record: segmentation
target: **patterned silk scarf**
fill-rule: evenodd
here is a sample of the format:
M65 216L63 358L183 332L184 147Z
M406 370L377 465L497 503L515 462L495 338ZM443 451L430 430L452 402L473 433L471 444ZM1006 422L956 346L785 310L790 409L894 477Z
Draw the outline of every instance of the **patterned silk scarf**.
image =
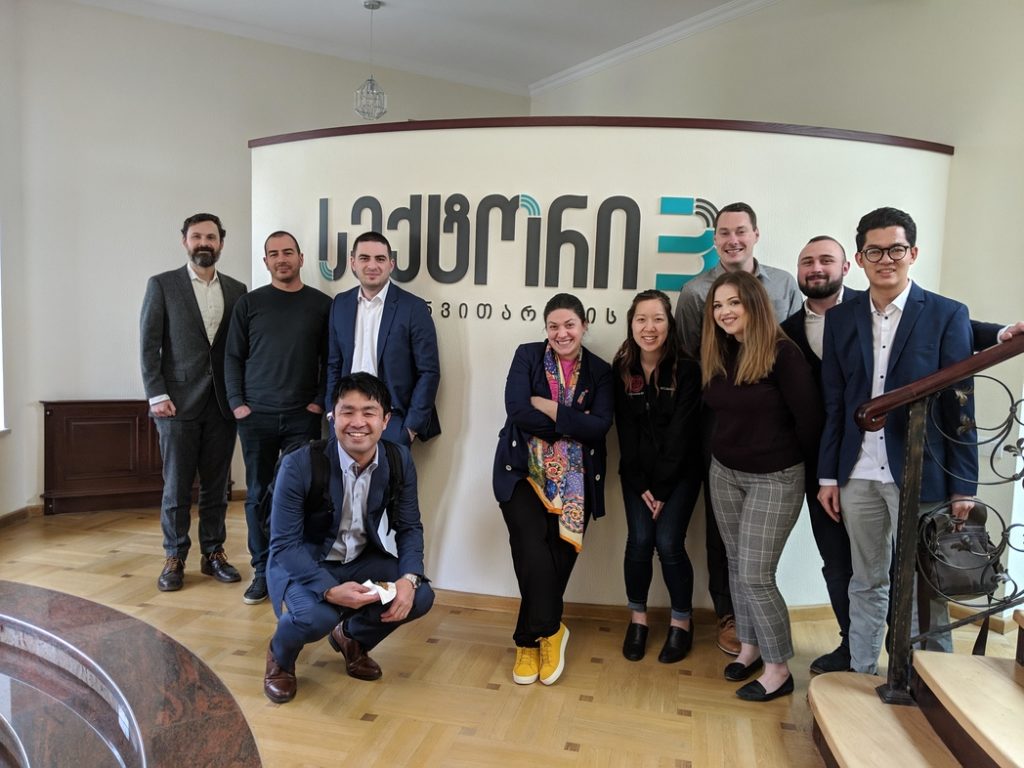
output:
M529 481L548 512L559 515L559 535L579 552L582 548L584 528L584 484L583 451L581 444L575 440L564 438L551 444L536 436L529 438ZM560 361L548 344L543 359L546 378L552 393L558 392L556 400L560 405L571 406L576 389L581 366L582 351L574 363L569 381L565 381Z

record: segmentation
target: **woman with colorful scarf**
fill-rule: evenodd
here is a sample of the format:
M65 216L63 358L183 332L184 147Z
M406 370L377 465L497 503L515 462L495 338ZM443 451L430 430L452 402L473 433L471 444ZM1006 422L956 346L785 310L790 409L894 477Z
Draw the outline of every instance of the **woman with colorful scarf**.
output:
M569 630L562 622L563 595L582 544L587 521L604 515L605 437L612 423L614 405L610 365L581 346L587 323L584 307L575 295L561 293L551 298L543 310L548 341L519 345L505 383L506 422L499 435L493 474L494 492L508 528L512 558L522 599L513 637L517 650L512 679L520 685L539 681L552 685L562 673Z

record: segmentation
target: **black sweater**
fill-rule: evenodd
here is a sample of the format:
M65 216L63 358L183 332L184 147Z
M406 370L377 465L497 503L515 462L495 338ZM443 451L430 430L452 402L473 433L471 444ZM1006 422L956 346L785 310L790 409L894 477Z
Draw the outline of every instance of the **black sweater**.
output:
M751 473L765 473L774 472L814 458L817 454L823 422L823 408L819 391L809 366L798 347L790 339L779 340L776 363L768 376L753 384L735 385L735 373L739 344L730 340L726 358L727 376L716 376L707 386L704 393L705 402L715 413L715 424L711 442L712 454L723 465L734 470Z
M300 409L311 403L323 403L326 378L326 361L328 330L327 321L332 299L322 292L305 284L298 292L283 291L268 284L244 295L235 305L227 338L225 362L225 387L231 409L247 404L254 412L276 413Z

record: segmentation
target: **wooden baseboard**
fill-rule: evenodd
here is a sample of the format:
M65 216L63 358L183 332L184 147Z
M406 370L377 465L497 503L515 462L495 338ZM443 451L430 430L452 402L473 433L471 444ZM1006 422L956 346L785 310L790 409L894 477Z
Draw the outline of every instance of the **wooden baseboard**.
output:
M245 501L247 493L245 489L232 489L229 494L229 501Z
M0 528L19 522L28 518L43 515L43 505L29 505L13 511L0 517Z
M1017 629L1017 625L1012 615L999 615L997 614L990 617L990 632L1005 635ZM953 603L949 603L949 613L952 620L959 620L970 616L976 612L970 608ZM983 622L980 619L972 623L979 625Z
M519 597L494 596L444 589L435 589L435 602L448 606L489 611L497 611L515 614L518 610ZM625 604L611 605L566 602L562 613L567 617L593 620L622 621L628 616L628 609ZM813 621L835 619L829 605L812 605L790 608L791 621ZM694 620L700 624L717 623L718 619L712 609L699 607L693 610ZM667 620L669 615L669 607L650 608L649 614L657 620Z

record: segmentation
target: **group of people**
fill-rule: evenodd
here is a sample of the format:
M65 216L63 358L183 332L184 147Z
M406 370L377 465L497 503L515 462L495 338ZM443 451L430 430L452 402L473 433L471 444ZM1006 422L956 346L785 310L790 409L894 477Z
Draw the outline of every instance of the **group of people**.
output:
M200 572L224 583L240 582L240 575L224 553L228 482L237 429L246 466L246 521L253 578L242 599L253 605L270 598L279 622L267 651L264 691L271 700L283 704L296 695L295 661L303 645L327 637L353 677L373 681L382 671L367 653L401 624L424 615L432 605L433 593L425 577L416 474L408 446L441 433L434 402L440 378L436 332L425 301L390 282L395 263L388 239L376 232L367 232L355 239L347 261L359 285L333 298L301 282L303 255L294 235L276 230L263 243L270 284L252 291L216 269L226 233L217 215L202 212L186 219L181 230L187 265L150 278L141 313L141 362L146 393L159 435L164 478L161 518L165 562L156 584L161 591L182 590L191 540L189 534L193 484L198 473ZM326 412L332 436L320 441ZM270 521L262 519L272 487Z
M518 347L505 384L506 423L500 433L493 469L494 492L504 517L521 597L515 634L514 682L553 684L564 670L569 629L562 620L563 596L589 521L604 515L605 437L614 419L620 446L619 468L628 533L623 564L629 619L622 648L626 660L644 658L649 631L647 601L656 551L671 603L669 628L657 660L670 664L685 658L693 644L693 569L685 548L686 532L702 483L705 497L709 589L719 621L718 646L735 657L722 671L726 680L745 683L736 693L744 701L769 701L795 690L788 660L794 655L788 609L776 583L777 565L806 497L827 588L840 629L840 646L814 660L811 672L876 672L888 607L889 574L902 474L906 416L893 413L880 433L864 433L854 422L855 409L871 398L914 381L1024 330L970 321L963 305L918 287L908 275L918 255L915 221L897 208L879 208L858 223L856 260L870 284L865 293L842 286L850 265L840 241L826 235L812 238L797 257L797 277L759 263L753 255L759 235L755 211L743 202L722 207L714 223L714 243L720 262L684 285L673 314L669 297L657 289L637 293L628 311L626 337L609 365L585 348L586 314L580 299L561 292L543 310L547 339ZM925 507L948 502L958 517L967 516L976 487L977 456L972 429L973 401L943 395L938 418L929 423L921 497ZM933 600L931 626L949 623L944 603ZM947 632L929 640L930 647L951 650Z
M1024 322L1010 328L969 322L964 306L921 289L907 275L917 256L916 229L909 215L887 207L866 215L857 229L857 259L871 286L865 294L842 287L849 264L839 241L813 237L798 257L796 279L753 258L760 231L751 206L736 202L718 212L714 238L720 263L685 284L673 314L670 298L657 289L638 293L628 311L626 337L610 365L583 346L588 314L577 296L558 293L544 307L546 339L517 348L505 386L506 417L494 459L493 486L506 526L521 599L515 630L514 682L553 684L563 672L569 629L562 620L563 596L590 521L605 514L606 435L615 422L620 442L619 468L628 533L623 563L629 618L622 653L633 662L645 656L648 634L647 602L656 550L671 602L670 624L658 660L670 664L685 658L693 645L693 569L685 548L686 531L702 485L705 499L707 563L719 648L735 657L723 674L737 683L764 672L738 690L740 698L763 702L792 692L792 644L787 608L774 579L778 561L806 496L828 591L840 628L840 647L813 661L812 671L875 671L887 608L891 538L898 501L905 419L891 416L883 433L862 433L853 421L853 410L871 397L937 370L1024 328ZM347 261L359 285L332 298L301 282L302 252L293 234L277 230L263 244L271 284L252 291L216 269L226 233L217 216L205 212L186 219L181 230L188 263L150 279L142 309L141 350L144 384L160 439L165 478L161 517L166 560L157 585L164 592L183 588L194 479L199 476L200 571L223 583L241 581L224 552L228 475L237 429L246 466L246 519L253 578L242 599L250 605L270 598L279 622L267 650L264 692L273 702L289 702L296 694L295 662L303 646L326 637L354 678L377 680L381 667L367 654L394 629L427 613L434 599L423 566L423 537L410 444L441 433L434 402L440 378L436 333L426 302L391 282L395 257L385 236L371 231L356 238ZM930 425L922 497L967 515L978 467L969 435L954 443L942 437L960 427L960 407L950 400L941 411L943 423ZM260 517L272 488L270 525ZM319 441L326 412L331 437Z

